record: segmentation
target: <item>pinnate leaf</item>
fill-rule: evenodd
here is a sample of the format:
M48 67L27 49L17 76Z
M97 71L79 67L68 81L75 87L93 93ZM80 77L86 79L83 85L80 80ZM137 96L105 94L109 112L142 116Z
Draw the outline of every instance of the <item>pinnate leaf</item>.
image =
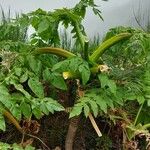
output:
M83 106L77 106L79 107L76 106L75 105L70 113L69 118L70 118L80 115L82 111Z
M44 89L42 84L39 80L38 78L31 78L28 80L28 84L30 88L37 97L42 98L44 97Z
M117 87L115 82L113 80L109 79L107 75L102 73L99 75L98 74L99 81L100 79L101 87L102 88L109 87L110 91L114 94L116 94Z
M85 64L86 65L80 65L79 67L79 71L81 74L82 82L84 86L88 81L90 77L90 71L89 67Z
M49 22L46 18L42 20L38 26L38 33L41 33L45 31L49 28Z
M15 105L10 109L12 114L13 114L13 116L19 120L21 119L21 110L19 106L20 105L15 104L17 105Z
M84 104L84 113L85 117L88 117L90 110L89 106L86 104Z
M52 73L50 77L50 80L51 84L57 88L64 90L67 90L67 87L64 80L62 76L59 75L61 74L53 73Z
M20 107L21 111L26 118L32 117L31 116L31 108L29 104L25 102L22 102L20 105Z
M100 99L95 102L100 106L100 109L106 113L107 113L107 104L105 100L104 99Z
M32 111L34 115L37 119L40 119L42 117L42 113L40 109L38 108L40 107L35 107L35 109L34 107Z
M91 111L92 110L95 117L97 117L98 113L98 107L96 102L92 100L89 100L89 103L91 107Z
M42 102L40 106L40 109L44 114L48 115L49 113L49 109L48 111L47 104L44 102Z

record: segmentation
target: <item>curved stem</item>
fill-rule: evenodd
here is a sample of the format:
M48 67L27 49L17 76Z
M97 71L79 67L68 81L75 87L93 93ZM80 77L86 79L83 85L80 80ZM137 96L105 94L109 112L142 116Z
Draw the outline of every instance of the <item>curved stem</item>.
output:
M143 107L144 103L140 106L140 107L137 114L134 122L134 127L137 123L138 119Z
M16 127L19 132L23 133L23 131L21 127L18 122L9 111L5 110L3 110L3 115L7 117L10 122Z
M55 55L67 58L76 56L76 55L66 50L60 48L46 47L42 47L44 48L39 48L34 51L33 53L36 54L49 54L47 53L51 54L55 54Z
M98 47L90 57L91 58L89 58L91 62L97 62L99 58L100 56L101 58L101 56L105 51L105 50L109 48L118 42L124 39L126 39L130 38L132 34L128 33L123 33L116 35L105 41Z
M146 129L150 128L150 123L143 125L143 128Z
M15 119L9 111L5 110L3 110L3 115L8 118L9 121L16 127L19 132L21 132L21 133L36 139L40 141L48 150L50 150L50 149L41 139L36 136L30 134L24 133L24 132L21 127L17 120Z

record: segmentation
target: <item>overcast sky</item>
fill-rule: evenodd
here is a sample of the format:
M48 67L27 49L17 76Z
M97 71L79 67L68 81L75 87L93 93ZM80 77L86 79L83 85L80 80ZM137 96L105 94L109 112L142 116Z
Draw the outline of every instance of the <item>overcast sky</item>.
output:
M121 25L128 26L138 26L135 22L134 15L133 11L134 12L138 15L139 15L139 6L141 14L146 16L147 11L149 10L150 13L150 0L110 0L106 2L99 0L95 0L95 1L99 6L100 4L100 10L102 10L102 15L104 19L103 23L101 20L94 16L90 10L88 10L87 14L86 19L84 22L87 31L90 36L95 34L98 33L102 34L108 30L109 28ZM23 13L29 12L36 9L41 8L45 10L52 10L56 8L67 7L71 7L75 5L79 0L23 0L0 0L0 4L5 11L6 11L10 8L13 15L16 12L25 12ZM145 22L147 21L142 21Z

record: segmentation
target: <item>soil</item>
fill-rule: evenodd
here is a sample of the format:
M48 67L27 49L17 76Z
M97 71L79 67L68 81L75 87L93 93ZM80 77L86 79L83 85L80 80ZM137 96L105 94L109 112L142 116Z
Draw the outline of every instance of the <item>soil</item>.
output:
M16 130L14 126L7 122L7 128L6 132L1 132L0 135L0 141L12 144L15 143L21 144L24 146L28 144L32 144L32 146L36 147L36 149L48 150L48 146L50 150L64 150L65 144L65 140L69 124L68 117L67 113L62 113L58 112L60 113L55 113L54 115L48 116L43 117L41 120L35 121L31 120L37 125L32 124L32 128L27 133L35 136L39 138L40 139L36 139L33 137L25 135L24 139L22 135ZM121 126L121 122L118 122L115 126L111 127L109 125L107 121L106 121L102 118L97 118L96 121L98 126L104 135L100 138L99 139L89 120L82 117L80 120L80 122L77 133L74 143L74 150L122 150L122 145L123 134ZM126 150L139 150L137 149L129 149L132 147L130 147ZM38 129L34 130L32 130L36 128ZM141 150L145 150L143 149L138 149Z

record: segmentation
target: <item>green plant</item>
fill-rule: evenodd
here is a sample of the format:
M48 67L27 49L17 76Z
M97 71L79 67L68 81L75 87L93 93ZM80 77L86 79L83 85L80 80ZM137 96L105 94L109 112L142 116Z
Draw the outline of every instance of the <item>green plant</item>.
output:
M0 150L17 150L15 149L20 150L34 150L36 149L30 146L26 146L25 148L23 148L17 144L13 143L15 144L11 145L4 143L0 142Z
M0 117L0 129L5 130L5 125L4 116L6 116L16 127L22 134L29 134L19 125L19 121L24 118L31 121L33 117L39 119L44 115L52 114L56 111L62 111L69 112L70 123L66 139L65 146L66 150L70 150L73 149L73 144L79 121L83 113L85 117L90 118L92 124L99 136L101 136L101 133L93 117L97 117L104 114L109 115L109 111L110 109L114 110L124 106L129 101L137 102L141 107L137 117L133 117L131 122L127 117L121 116L127 123L125 129L135 130L137 133L137 127L139 127L137 123L141 109L145 104L147 108L150 106L149 97L149 65L150 35L140 30L130 28L120 27L112 29L108 32L101 43L97 47L90 51L89 50L89 41L83 27L82 22L85 16L87 6L92 7L94 13L101 17L101 13L97 8L93 0L81 0L75 7L70 9L66 8L56 10L52 12L47 12L39 9L28 14L25 14L14 23L26 29L30 25L34 26L35 32L32 36L30 43L7 41L0 44L1 50L0 57L1 55L0 94L0 106L1 110ZM66 28L71 25L73 34L79 49L75 51L71 50L65 50L60 47L60 38L58 32L58 28L61 22ZM70 95L68 104L60 102L58 95L64 92L66 90ZM150 126L144 125L140 126L142 129L146 129ZM69 85L67 81L71 81L73 84ZM9 47L5 48L8 43ZM135 131L133 135L130 139L135 135Z
M15 42L22 41L22 42L26 41L27 37L27 28L24 28L17 24L15 24L16 21L19 17L20 16L16 14L16 18L14 19L11 18L11 11L9 10L7 15L1 7L1 11L2 17L0 19L0 38L1 44L5 41L10 41Z

